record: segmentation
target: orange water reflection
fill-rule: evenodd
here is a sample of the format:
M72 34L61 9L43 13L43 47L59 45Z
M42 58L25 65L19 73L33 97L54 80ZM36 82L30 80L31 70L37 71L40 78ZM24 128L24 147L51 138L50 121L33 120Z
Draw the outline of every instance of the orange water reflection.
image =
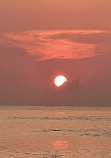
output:
M67 115L66 112L65 112L59 111L61 112L56 112L56 115L59 116L66 116Z
M60 140L52 142L53 148L56 149L68 149L68 141L61 141Z

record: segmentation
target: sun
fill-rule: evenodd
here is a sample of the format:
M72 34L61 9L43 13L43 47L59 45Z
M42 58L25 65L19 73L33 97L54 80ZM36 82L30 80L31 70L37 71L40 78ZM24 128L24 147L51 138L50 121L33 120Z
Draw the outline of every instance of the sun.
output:
M56 76L54 80L54 84L58 87L62 86L66 81L67 83L67 78L63 75L60 75Z

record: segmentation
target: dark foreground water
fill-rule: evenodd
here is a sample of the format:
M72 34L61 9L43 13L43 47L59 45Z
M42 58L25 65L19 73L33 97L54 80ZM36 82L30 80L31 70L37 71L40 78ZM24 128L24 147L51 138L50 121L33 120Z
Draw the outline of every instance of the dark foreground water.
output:
M25 106L0 106L0 158L111 158L111 108L107 107L107 108L100 107L96 108L90 107L72 107L64 106L56 107Z

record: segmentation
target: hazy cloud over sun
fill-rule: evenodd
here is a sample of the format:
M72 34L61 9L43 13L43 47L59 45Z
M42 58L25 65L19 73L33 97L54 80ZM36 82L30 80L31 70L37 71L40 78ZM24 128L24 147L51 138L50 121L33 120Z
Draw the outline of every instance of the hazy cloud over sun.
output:
M36 60L41 60L60 59L82 59L92 57L99 55L102 55L96 50L101 47L102 47L101 43L98 42L100 41L96 41L95 42L94 37L99 36L103 34L107 34L107 32L106 31L96 30L48 30L45 31L41 30L35 30L33 31L28 31L17 33L6 33L0 43L4 45L7 45L13 47L21 48L25 50L29 55L34 56ZM91 36L90 37L89 43L88 41L85 41L85 37ZM91 39L92 36L93 38L92 42L90 41ZM83 41L82 38L84 38L84 39Z

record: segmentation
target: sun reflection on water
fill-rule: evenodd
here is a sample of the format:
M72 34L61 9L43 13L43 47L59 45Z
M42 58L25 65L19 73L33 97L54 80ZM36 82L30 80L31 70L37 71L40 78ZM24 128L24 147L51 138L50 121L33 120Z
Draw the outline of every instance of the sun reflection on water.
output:
M64 149L68 149L68 141L61 141L60 140L52 142L52 144L54 149L61 149L59 150Z

